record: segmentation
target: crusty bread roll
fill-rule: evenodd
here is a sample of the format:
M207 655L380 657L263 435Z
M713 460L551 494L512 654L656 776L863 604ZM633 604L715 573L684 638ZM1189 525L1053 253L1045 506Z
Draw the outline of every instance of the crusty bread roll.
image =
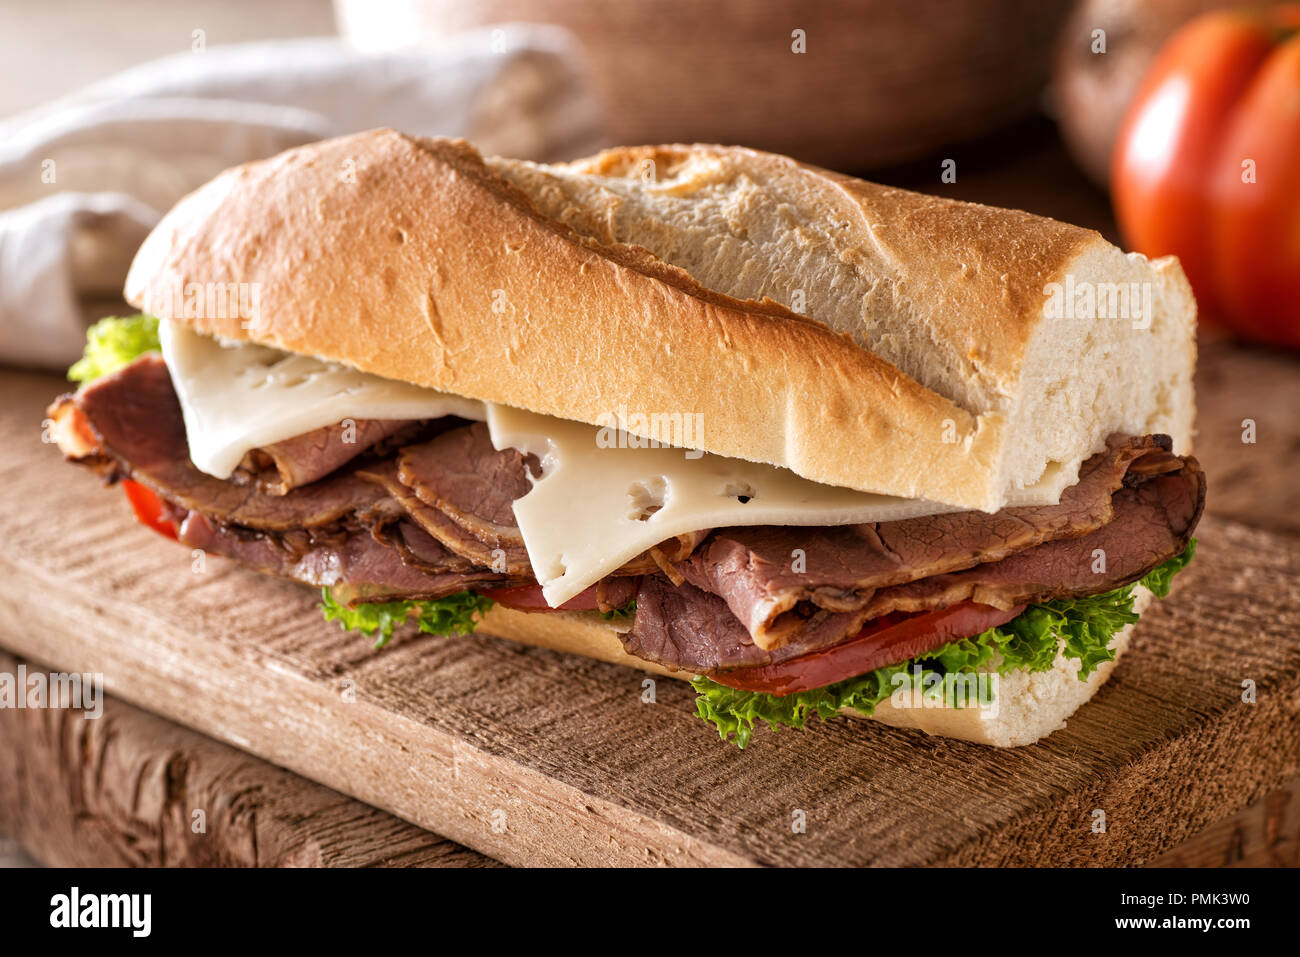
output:
M1118 660L1129 645L1135 625L1128 625L1114 636L1111 647L1116 651L1116 659L1099 666L1085 681L1078 678L1078 661L1059 653L1051 669L1036 673L1021 668L999 677L995 689L995 708L897 707L888 699L878 704L871 719L896 727L918 729L927 733L1001 747L1025 746L1065 727L1066 719L1087 702L1109 678ZM497 606L489 610L480 627L482 632L524 643L638 668L651 673L684 679L691 675L666 669L626 654L618 637L618 627L591 615L576 613L526 613ZM1155 597L1144 586L1136 585L1133 610L1141 614ZM846 709L845 715L863 717L858 711Z
M593 424L609 413L702 413L701 449L782 466L819 482L991 511L1004 506L1008 493L1054 475L1057 487L1074 481L1079 466L1112 432L1171 434L1177 451L1187 452L1191 438L1195 303L1177 261L1125 255L1094 232L1038 217L882 187L754 150L708 146L673 146L615 150L559 167L481 158L469 144L376 131L319 143L229 171L179 203L145 242L130 271L125 294L133 305L209 333L317 355L391 378ZM1054 318L1045 313L1051 284L1135 283L1151 293L1150 320ZM257 315L186 315L182 291L190 284L256 283Z

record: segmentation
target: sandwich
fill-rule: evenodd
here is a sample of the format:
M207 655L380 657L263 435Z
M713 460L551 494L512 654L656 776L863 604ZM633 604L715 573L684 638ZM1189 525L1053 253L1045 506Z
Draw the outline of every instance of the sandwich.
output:
M71 376L82 385L50 406L51 431L66 458L124 486L137 518L184 546L319 589L323 616L383 644L398 632L492 635L692 681L699 715L743 748L758 730L854 716L995 746L1028 745L1058 729L1107 679L1145 608L1192 558L1206 479L1192 456L1195 304L1177 260L1126 255L1094 232L1040 217L884 187L752 149L702 145L625 148L554 166L480 155L470 144L381 130L330 140L227 171L180 202L145 240L129 271L124 296L141 315L99 322Z

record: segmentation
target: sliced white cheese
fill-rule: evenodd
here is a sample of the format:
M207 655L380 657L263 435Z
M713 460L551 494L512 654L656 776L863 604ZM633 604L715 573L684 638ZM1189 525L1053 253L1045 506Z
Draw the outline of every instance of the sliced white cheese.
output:
M485 415L484 403L364 373L339 364L246 342L225 342L165 320L160 323L161 348L183 411L192 461L200 470L220 478L229 478L247 452L349 419L430 419L451 415L482 421Z
M1077 482L1079 469L1082 463L1081 459L1070 464L1068 469L1064 463L1050 461L1036 484L1020 489L1012 488L1006 493L1004 507L1038 506L1058 504L1063 491Z
M707 454L692 459L678 448L600 447L597 427L489 403L487 421L495 448L513 447L539 457L543 472L526 495L514 502L514 512L534 570L548 604L559 606L648 548L675 536L706 528L760 524L831 525L894 520L954 510L932 502L865 493L808 481L785 469Z

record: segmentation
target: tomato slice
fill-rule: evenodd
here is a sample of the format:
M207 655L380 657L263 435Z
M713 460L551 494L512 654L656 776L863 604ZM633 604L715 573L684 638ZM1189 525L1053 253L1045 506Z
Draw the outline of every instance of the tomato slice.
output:
M558 607L550 607L544 598L541 584L526 584L505 588L493 589L475 588L476 592L506 607L529 612L558 611L584 611L599 610L597 595L597 586L592 586Z
M975 636L990 628L1008 622L1025 610L1024 604L1005 611L987 605L966 601L937 611L911 614L894 613L873 621L854 637L836 646L773 665L739 669L711 676L713 681L741 690L761 692L781 696L822 687L930 652L954 640Z
M138 521L167 537L177 541L177 533L174 522L169 518L162 500L150 489L129 479L124 479L121 484Z

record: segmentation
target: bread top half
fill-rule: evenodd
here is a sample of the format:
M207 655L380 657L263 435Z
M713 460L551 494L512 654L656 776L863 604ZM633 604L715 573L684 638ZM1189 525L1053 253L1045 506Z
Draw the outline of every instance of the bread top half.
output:
M783 466L817 482L992 511L1013 491L1051 479L1064 486L1111 432L1171 434L1180 453L1191 450L1195 303L1178 262L1124 254L1096 233L1036 216L880 186L751 149L701 145L614 149L577 162L549 166L489 157L462 141L420 138L381 130L316 143L227 171L180 202L149 236L132 265L124 294L134 306L210 334L319 356L388 378L597 425L614 415L645 436L650 416L695 415L695 446L713 453ZM232 288L247 283L249 310L195 306L203 290ZM1087 315L1088 288L1100 306Z

